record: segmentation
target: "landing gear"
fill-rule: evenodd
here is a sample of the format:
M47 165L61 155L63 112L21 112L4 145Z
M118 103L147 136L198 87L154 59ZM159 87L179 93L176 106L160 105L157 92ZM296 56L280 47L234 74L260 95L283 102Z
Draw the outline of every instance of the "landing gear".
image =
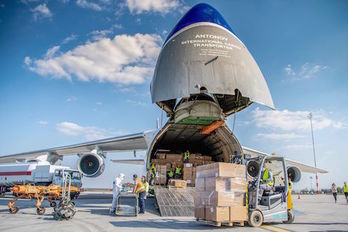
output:
M295 219L295 215L293 214L292 210L288 210L288 220L283 222L286 224L290 224L293 223L294 219Z
M255 211L251 211L249 214L248 224L253 227L258 227L262 225L263 221L263 217L262 213L258 210L253 210Z

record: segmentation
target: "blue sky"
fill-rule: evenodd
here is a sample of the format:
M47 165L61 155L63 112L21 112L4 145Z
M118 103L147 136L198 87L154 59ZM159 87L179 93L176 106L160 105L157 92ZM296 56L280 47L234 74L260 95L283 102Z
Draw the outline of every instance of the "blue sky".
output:
M163 40L183 14L199 1L163 0L148 1L132 0L119 1L105 0L94 1L86 0L67 0L55 1L24 0L20 1L0 1L0 71L0 154L7 154L73 143L105 137L137 132L154 128L161 111L151 103L149 87L155 62ZM318 166L329 170L330 174L320 176L320 185L326 187L333 181L340 185L344 180L348 180L347 166L348 110L348 77L348 2L342 1L204 1L217 8L253 55L265 77L271 92L277 111L272 111L256 104L237 114L235 133L243 145L267 152L271 152L313 165L310 129L306 114L313 112L313 117ZM305 175L301 187L309 185L309 178ZM231 127L233 121L231 116L227 121Z

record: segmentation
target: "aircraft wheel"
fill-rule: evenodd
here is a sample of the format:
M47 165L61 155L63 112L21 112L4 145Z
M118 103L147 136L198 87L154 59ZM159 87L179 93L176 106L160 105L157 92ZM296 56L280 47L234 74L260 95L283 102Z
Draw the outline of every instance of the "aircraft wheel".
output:
M15 208L10 208L9 210L10 214L16 214L19 210L19 208L17 207L13 207Z
M258 227L262 225L263 221L263 216L261 212L257 210L255 210L250 213L249 214L248 224L253 227Z
M51 203L50 201L50 207L56 207L57 203L56 205L56 202L52 201Z
M44 207L41 207L37 208L37 214L39 215L43 215L45 212L45 208Z
M283 222L286 224L290 224L294 222L295 216L292 211L293 210L288 210L288 220Z

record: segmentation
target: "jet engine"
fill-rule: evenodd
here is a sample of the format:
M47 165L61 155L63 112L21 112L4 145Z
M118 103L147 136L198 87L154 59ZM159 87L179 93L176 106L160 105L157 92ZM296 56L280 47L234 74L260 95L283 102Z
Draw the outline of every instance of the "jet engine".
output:
M97 154L89 153L85 153L87 154L84 154L79 158L77 166L78 169L84 176L89 177L96 177L102 174L104 170L105 166L105 162L103 157Z
M292 182L296 182L300 181L301 177L301 172L299 168L292 166L293 167L288 167L287 170L288 175Z

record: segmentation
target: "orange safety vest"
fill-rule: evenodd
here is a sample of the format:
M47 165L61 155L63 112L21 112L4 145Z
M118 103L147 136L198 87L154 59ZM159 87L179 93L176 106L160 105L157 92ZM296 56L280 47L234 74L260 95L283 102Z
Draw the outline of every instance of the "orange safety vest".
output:
M138 182L137 186L136 184L136 189L135 190L138 195L139 195L139 193L146 191L146 188L144 184L140 181L141 182Z

